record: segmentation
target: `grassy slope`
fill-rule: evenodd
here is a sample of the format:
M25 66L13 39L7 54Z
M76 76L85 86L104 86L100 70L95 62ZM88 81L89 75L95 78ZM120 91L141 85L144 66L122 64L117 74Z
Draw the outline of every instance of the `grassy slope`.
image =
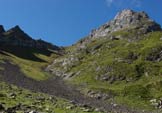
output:
M108 92L112 92L114 95L114 99L119 103L125 104L132 107L151 110L155 109L150 105L149 100L154 98L159 99L162 95L162 76L161 78L162 72L162 61L157 62L146 60L146 57L150 55L155 50L159 50L162 46L162 41L159 40L162 36L162 32L153 32L146 35L142 35L139 37L143 38L136 42L128 42L127 38L128 39L135 36L135 32L119 31L112 35L121 36L125 39L119 40L99 39L96 40L87 45L86 51L89 50L93 50L93 53L87 53L83 51L79 53L79 57L82 57L82 60L80 61L80 65L75 66L69 71L75 72L82 71L79 75L75 77L71 80L71 83L84 86L84 91L85 88L99 91ZM117 80L112 84L106 81L95 80L96 77L106 73L106 67L110 67L114 70L108 76L114 76L117 78L124 76L126 80ZM129 58L131 52L139 57L137 59L133 59ZM94 50L92 49L97 45L101 45L101 47ZM70 49L73 51L74 47L68 48L68 52ZM99 66L100 70L96 71ZM127 82L128 79L131 82ZM156 54L156 51L153 53Z
M32 48L27 48L11 47L6 47L4 51L2 51L6 54L4 55L1 54L0 58L2 61L6 59L11 61L13 63L18 65L23 73L27 75L27 76L37 80L44 80L48 78L49 78L50 75L43 71L43 67L44 68L54 60L52 59L54 59L60 55L58 55L49 51L43 51L43 52L40 50Z
M126 39L120 40L98 39L87 45L87 51L93 51L93 55L91 52L88 53L84 51L80 52L78 56L82 59L79 65L72 67L70 71L77 72L81 70L80 74L72 79L70 82L79 85L84 85L84 90L89 89L106 92L112 92L114 95L114 99L119 103L125 104L136 108L147 109L152 110L153 106L150 105L149 100L155 98L159 99L162 95L162 77L161 79L162 71L162 62L156 62L145 60L146 57L151 54L154 48L161 48L162 42L160 39L162 36L162 32L154 32L140 37L144 37L139 41L137 43L133 42L128 42L127 37L131 36L135 33L129 33L124 31L120 31L113 34L117 36L122 34ZM6 56L1 54L0 58L2 63L5 58L20 66L21 70L29 77L39 80L43 80L48 78L50 76L41 69L46 66L59 56L55 54L48 54L40 53L39 50L31 49L25 50L21 49L18 54L13 53L9 51L5 52ZM131 82L126 82L126 80L116 81L112 84L106 81L96 80L96 76L99 76L107 72L105 68L105 67L109 66L115 70L109 75L117 77L121 76L125 76ZM133 60L128 58L130 53L134 53L138 55L138 58ZM97 45L102 45L96 49L93 48ZM133 63L127 63L128 59ZM99 66L101 69L97 71L96 70ZM74 47L72 47L67 50L74 49ZM22 101L28 101L26 98ZM11 103L12 103L12 99L11 101L5 101ZM4 70L2 66L0 69ZM23 55L19 54L23 52ZM24 55L28 55L25 58ZM34 61L32 60L34 57Z
M54 99L50 100L51 96L39 93L38 92L36 93L23 89L17 87L12 85L8 85L5 83L0 82L0 102L1 104L2 102L6 109L9 108L11 108L19 104L20 102L23 106L30 107L31 107L31 110L35 110L47 113L83 113L84 108L73 105L66 100L62 100L64 99L54 97ZM4 62L4 60L8 60L15 64L17 64L20 68L23 73L27 76L34 79L39 80L44 80L50 77L51 76L47 73L43 71L43 67L44 68L48 65L56 58L60 55L57 55L57 54L45 51L42 54L42 51L36 49L30 48L20 48L14 47L16 48L11 47L5 48L5 50L1 51L0 58L0 62ZM17 96L14 98L10 97L9 95L14 93ZM41 98L45 98L45 101L39 102L39 97ZM17 113L23 113L23 110L19 109L21 110L17 110ZM0 67L1 70L3 70L3 67ZM17 52L19 53L14 53ZM69 108L70 106L70 110Z
M17 88L17 87L12 85L8 85L4 83L0 83L0 104L2 104L5 108L6 109L12 108L16 106L21 105L22 107L16 110L16 113L24 113L24 109L31 111L34 110L34 111L38 111L46 113L85 113L84 110L84 108L80 107L78 107L72 104L66 100L55 97L54 97L40 93L36 93L23 89ZM14 97L13 95L14 93ZM95 113L94 111L93 113Z

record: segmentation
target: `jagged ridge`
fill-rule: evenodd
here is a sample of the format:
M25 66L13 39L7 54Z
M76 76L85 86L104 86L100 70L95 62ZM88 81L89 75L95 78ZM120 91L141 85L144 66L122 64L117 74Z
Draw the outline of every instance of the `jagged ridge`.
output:
M9 29L11 30L5 31L2 25L0 25L0 44L3 45L10 45L14 46L27 47L31 47L41 49L49 49L60 50L61 48L57 46L47 42L40 39L36 40L32 38L22 30L19 26L14 26L16 27Z

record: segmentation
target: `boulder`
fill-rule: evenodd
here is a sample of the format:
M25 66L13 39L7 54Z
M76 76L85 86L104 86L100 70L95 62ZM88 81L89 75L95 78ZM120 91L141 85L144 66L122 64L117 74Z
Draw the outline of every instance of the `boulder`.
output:
M9 98L14 99L15 99L17 95L14 93L10 93L9 96Z

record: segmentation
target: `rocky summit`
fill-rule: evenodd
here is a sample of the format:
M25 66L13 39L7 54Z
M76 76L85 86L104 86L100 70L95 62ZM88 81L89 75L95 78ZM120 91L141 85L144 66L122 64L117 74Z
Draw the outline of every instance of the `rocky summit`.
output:
M103 37L110 33L120 30L128 28L128 29L132 27L138 27L143 30L143 33L151 32L153 31L157 31L161 30L161 28L159 24L158 24L154 21L150 19L148 15L144 12L136 12L132 10L127 9L125 10L124 10L120 12L116 15L114 19L98 28L99 29L92 30L92 33L91 31L90 35L92 38L96 38Z
M13 113L60 113L141 113L162 113L162 35L162 30L160 25L153 20L144 12L138 12L126 9L117 14L112 20L99 27L98 29L94 30L87 36L81 39L71 46L62 48L41 40L35 40L28 35L18 26L6 31L1 24L0 29L0 112ZM55 51L51 51L52 48Z

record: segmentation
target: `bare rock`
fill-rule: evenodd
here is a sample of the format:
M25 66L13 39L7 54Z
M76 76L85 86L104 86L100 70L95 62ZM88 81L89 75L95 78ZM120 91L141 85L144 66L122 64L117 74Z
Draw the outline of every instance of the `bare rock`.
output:
M111 33L116 31L121 30L128 27L135 26L141 26L141 29L143 29L143 32L147 33L148 32L156 31L160 31L161 29L160 25L155 22L149 18L149 16L144 12L136 12L132 10L127 9L125 10L124 10L118 13L113 20L103 25L97 29L91 31L90 36L93 40L93 38L98 38L106 36Z

